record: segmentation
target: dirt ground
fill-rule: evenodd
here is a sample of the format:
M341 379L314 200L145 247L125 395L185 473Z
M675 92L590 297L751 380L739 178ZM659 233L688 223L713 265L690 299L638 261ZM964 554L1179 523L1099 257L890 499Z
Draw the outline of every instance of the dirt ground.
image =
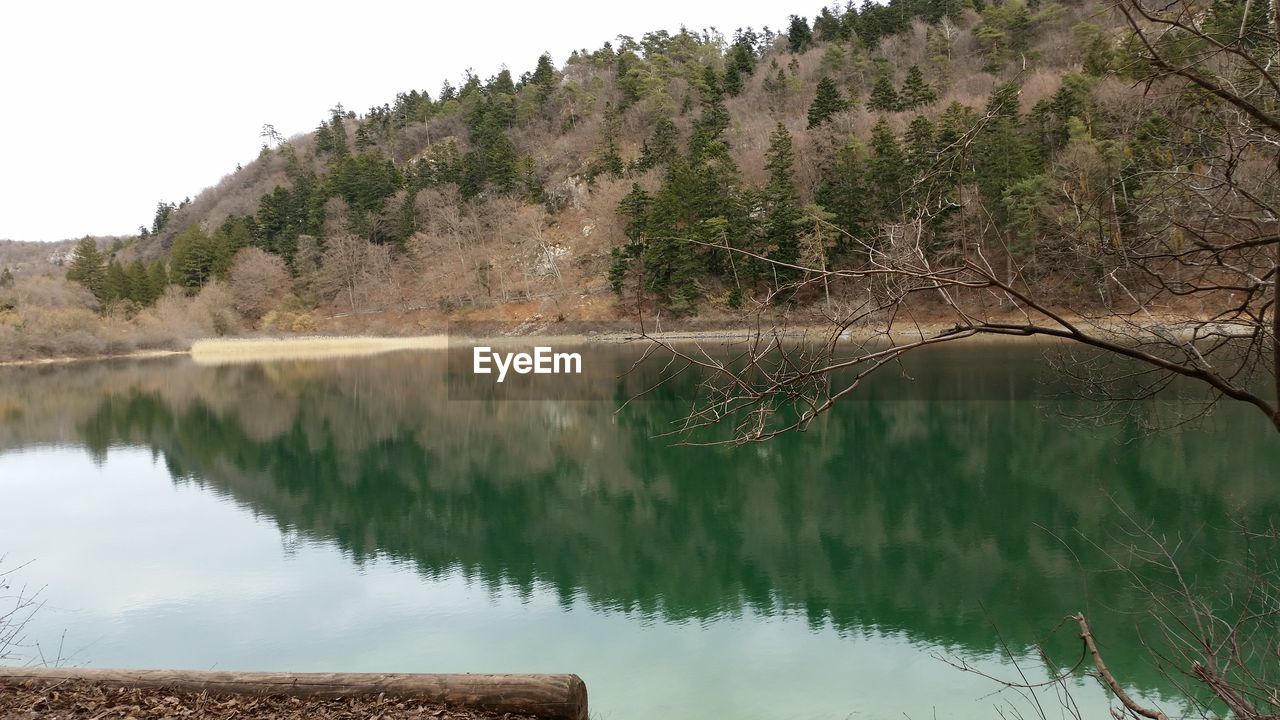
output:
M148 720L169 719L232 720L357 720L533 720L530 716L494 713L454 708L397 697L363 696L332 699L273 696L266 697L143 689L76 681L31 681L21 685L0 685L0 720L96 720L119 719Z

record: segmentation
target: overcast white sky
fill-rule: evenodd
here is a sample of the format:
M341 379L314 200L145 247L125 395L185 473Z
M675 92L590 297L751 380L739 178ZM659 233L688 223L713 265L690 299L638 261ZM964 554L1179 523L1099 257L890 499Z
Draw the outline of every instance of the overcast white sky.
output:
M427 89L435 96L444 78L457 82L468 66L485 79L506 63L516 76L532 67L541 51L550 51L559 66L572 48L593 48L621 33L637 36L650 29L715 26L728 36L738 26L782 28L789 14L815 15L823 0L782 3L759 0L644 0L637 2L570 0L511 2L401 2L373 0L352 3L216 1L200 2L6 2L0 10L0 139L5 149L0 162L0 239L55 240L93 234L124 234L150 223L156 202L193 196L257 154L261 125L271 123L286 136L311 130L337 101L359 112L392 100L398 91Z

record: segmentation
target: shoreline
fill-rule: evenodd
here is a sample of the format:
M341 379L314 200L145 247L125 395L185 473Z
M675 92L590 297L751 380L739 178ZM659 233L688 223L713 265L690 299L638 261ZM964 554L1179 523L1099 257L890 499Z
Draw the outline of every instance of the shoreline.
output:
M138 350L125 353L111 354L99 354L79 356L60 356L0 361L0 368L7 367L17 367L47 365L54 365L114 360L121 359L150 359L183 355L190 355L190 350Z
M290 337L258 337L208 338L196 340L186 350L143 350L124 353L50 357L0 361L0 367L20 367L127 359L149 359L187 355L197 364L210 365L288 360L314 360L370 356L394 351L448 349L451 340L484 341L496 346L517 344L526 345L531 341L564 345L617 344L644 342L646 338L637 331L587 332L486 336L452 336L440 333L408 336L369 335L313 335ZM758 332L754 327L651 332L646 337L672 343L729 343L747 341ZM887 336L882 329L856 328L844 333L839 342L863 342L887 339L915 339L933 336L954 327L954 321L934 321L896 328ZM954 341L976 343L1005 343L1022 342L1043 343L1070 342L1065 339L1042 335L1030 336L980 334ZM797 326L778 330L781 337L828 339L832 330L827 326ZM1088 323L1093 330L1105 333L1112 329L1095 321ZM1160 326L1164 331L1182 334L1171 324Z

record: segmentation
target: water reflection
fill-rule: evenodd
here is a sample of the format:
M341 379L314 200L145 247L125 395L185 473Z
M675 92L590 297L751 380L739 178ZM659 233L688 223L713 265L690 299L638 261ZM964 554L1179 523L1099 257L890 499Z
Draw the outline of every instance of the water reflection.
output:
M1133 424L1097 429L1067 422L1032 396L1046 397L1038 351L980 347L923 356L908 387L887 380L834 412L809 432L743 448L684 448L653 441L685 409L694 380L690 377L615 415L618 400L632 394L643 377L596 383L597 400L447 401L450 378L440 353L404 353L352 360L202 367L180 359L0 370L0 449L61 445L84 446L101 465L123 446L145 449L164 465L175 483L216 494L276 524L281 537L331 543L356 564L403 563L433 581L461 580L520 598L555 597L562 609L585 608L657 627L738 619L796 618L815 632L902 638L910 646L985 656L997 650L994 624L1016 649L1026 649L1065 614L1083 607L1126 608L1138 603L1119 577L1092 577L1086 595L1073 553L1085 550L1080 537L1104 538L1112 531L1119 505L1171 532L1196 531L1238 512L1258 520L1276 516L1280 501L1275 475L1280 447L1251 413L1225 409L1203 427L1147 436ZM1168 687L1133 644L1116 640L1108 662L1142 688ZM1204 535L1207 544L1192 572L1209 584L1221 568L1210 559L1239 553L1228 536ZM1102 612L1093 624L1103 638L1133 638L1132 618ZM590 358L611 379L630 365L630 350L601 349ZM1055 648L1066 659L1076 646L1065 637Z

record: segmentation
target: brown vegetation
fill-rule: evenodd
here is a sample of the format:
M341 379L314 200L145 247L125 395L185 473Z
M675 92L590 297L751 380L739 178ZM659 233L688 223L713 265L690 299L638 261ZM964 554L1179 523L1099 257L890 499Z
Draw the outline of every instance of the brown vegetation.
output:
M123 687L88 682L63 680L54 682L37 681L22 685L0 685L0 717L22 720L94 720L104 718L132 718L142 720L182 717L210 720L363 720L376 717L388 720L432 719L445 720L480 720L504 718L527 720L527 716L463 709L411 699L374 695L337 698L304 698L280 696L257 697L225 693L191 692Z
M242 248L235 257L229 272L229 285L235 309L248 320L256 321L276 306L290 288L291 279L288 269L280 258L256 248Z

